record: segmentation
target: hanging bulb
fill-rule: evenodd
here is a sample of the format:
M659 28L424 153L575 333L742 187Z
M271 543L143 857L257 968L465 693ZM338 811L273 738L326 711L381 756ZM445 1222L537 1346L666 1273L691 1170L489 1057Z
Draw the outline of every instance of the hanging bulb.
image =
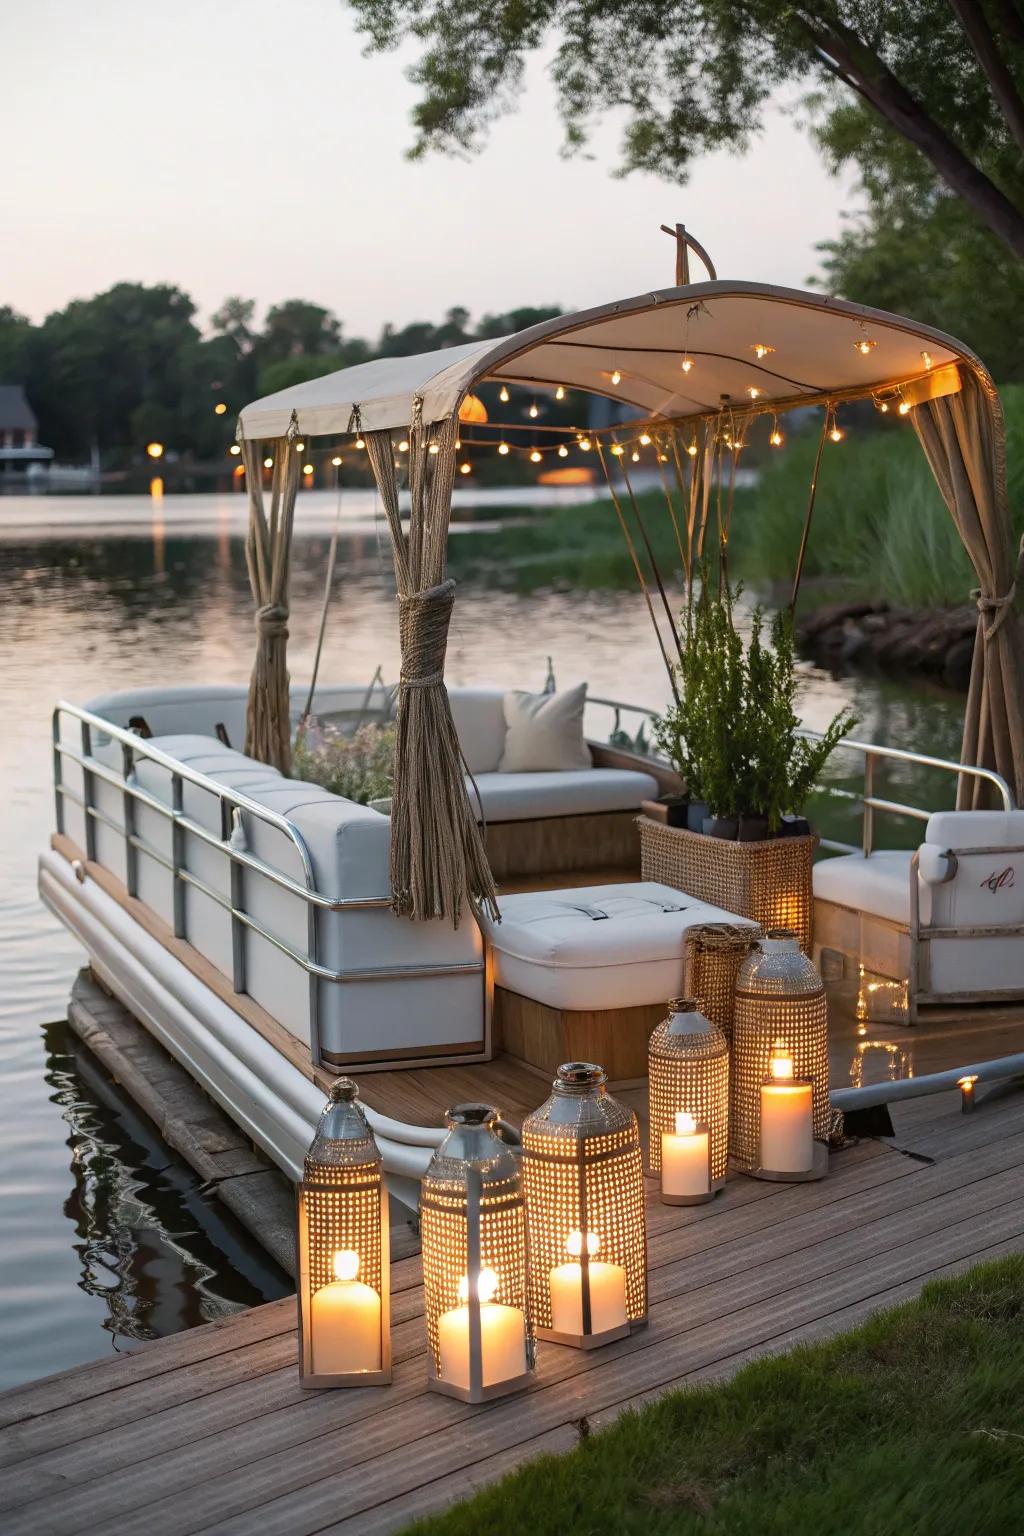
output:
M639 452L636 450L634 450L631 455L631 461L635 463L639 462L640 456Z
M616 457L620 457L624 454L624 449L620 444L616 443L611 446L611 454Z
M556 389L555 394L555 398L558 402L564 400L566 391L563 386L559 385Z
M579 439L579 446L582 451L587 452L591 450L591 438L584 436Z
M271 469L273 467L274 461L272 457L266 457L263 461L263 467L267 469Z
M648 446L651 442L651 436L646 432L642 432L639 438L639 443L643 446Z
M758 386L749 386L747 390L748 395L752 400L756 400L764 391Z
M775 427L772 432L769 439L771 446L776 447L782 446L784 439L783 435L779 429Z
M775 348L771 345L760 342L752 345L751 351L753 350L758 359L762 359L767 355L774 352Z
M433 442L429 444L428 450L431 455L435 455L439 453L439 444Z
M898 413L902 416L907 415L911 409L910 403L905 400L901 400L898 409Z
M230 446L229 453L233 456L238 456L241 452L241 448L239 444L235 443Z
M303 466L303 474L306 476L311 476L314 472L314 466L310 463L308 463Z
M872 350L877 346L877 342L870 338L864 336L854 342L854 346L857 351L863 355L869 355Z
M686 451L690 457L696 457L698 452L698 446L695 438L688 446Z
M833 421L833 424L828 434L830 439L834 443L838 443L843 440L845 434L836 421Z
M510 452L509 445L503 441L498 444L498 450L499 455L506 456Z
M568 456L569 450L563 442L558 449L558 455L560 458L564 458Z
M302 441L297 441L294 446L296 452L302 452L305 447L305 443Z
M531 463L540 463L542 459L542 455L540 451L534 448L529 455Z
M538 407L534 401L530 406L528 412L529 417L533 419L537 418L539 414Z
M681 364L682 371L687 374L690 372L694 365L693 360L687 356L685 356Z
M364 439L361 436L356 438L355 445L356 449L365 449L366 444Z
M499 392L499 400L503 403L508 403L510 396L507 386L503 385L502 386Z
M462 446L461 438L456 438L454 446L456 451L461 450Z
M340 467L343 461L342 457L339 454L332 457L331 463L333 467Z
M460 465L460 473L463 475L468 475L471 471L471 465L467 462L465 462Z
M409 448L409 441L403 438L398 444L399 452L407 452Z
M920 354L925 368L926 370L930 370L933 365L933 360L930 353L926 350L922 350Z
M611 375L611 384L618 386L621 382L621 372L616 368Z
M884 414L889 412L890 407L887 401L882 401L878 403L878 410Z

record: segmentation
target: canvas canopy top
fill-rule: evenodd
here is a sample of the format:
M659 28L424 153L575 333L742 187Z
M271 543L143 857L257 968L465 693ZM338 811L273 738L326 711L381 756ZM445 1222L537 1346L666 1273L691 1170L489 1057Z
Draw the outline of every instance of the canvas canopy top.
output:
M447 420L478 383L489 380L540 388L561 386L603 395L632 406L641 418L673 421L704 417L728 407L781 409L826 400L877 395L918 385L911 402L954 391L958 386L947 365L963 362L983 375L981 363L964 345L941 332L905 318L822 295L749 282L712 281L655 291L551 320L498 340L488 339L415 356L378 359L292 386L247 405L239 417L239 440L283 438L291 428L311 437L407 428L419 399L424 422ZM688 357L694 366L685 372L680 363Z

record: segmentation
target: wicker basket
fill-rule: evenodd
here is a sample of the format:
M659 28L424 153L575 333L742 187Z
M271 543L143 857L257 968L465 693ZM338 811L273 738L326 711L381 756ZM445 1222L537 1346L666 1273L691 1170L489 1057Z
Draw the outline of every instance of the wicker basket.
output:
M729 1048L723 1032L701 1011L695 998L679 998L670 1000L668 1017L656 1027L649 1041L649 1162L652 1173L661 1173L662 1133L674 1131L677 1111L688 1111L700 1125L708 1126L710 1136L711 1189L715 1190L725 1181L728 1159L729 1077Z
M640 816L642 879L666 884L701 900L759 924L762 928L785 927L797 933L803 953L810 953L813 921L812 860L816 836L778 838L760 842L729 841L662 824Z
M812 1080L813 1135L817 1142L828 1141L830 1120L827 1004L823 985L815 966L796 948L796 936L782 929L767 933L760 946L742 965L737 978L732 1047L730 1109L730 1162L734 1168L751 1173L760 1166L761 1086L769 1074L772 1050L777 1039L785 1042L793 1059L795 1077Z
M760 927L723 923L696 925L687 931L685 943L685 992L697 1000L701 1011L723 1034L731 1044L736 977L743 962L754 949L761 934Z

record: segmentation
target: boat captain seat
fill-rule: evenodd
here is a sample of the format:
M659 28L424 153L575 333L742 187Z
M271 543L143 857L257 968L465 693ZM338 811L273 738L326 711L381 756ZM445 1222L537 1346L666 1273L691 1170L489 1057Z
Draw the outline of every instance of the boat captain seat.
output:
M910 1015L914 1018L918 1004L1024 999L1024 810L1000 811L935 812L927 822L924 841L915 852L888 850L829 858L814 865L815 954L830 948L855 959L869 972L907 982Z

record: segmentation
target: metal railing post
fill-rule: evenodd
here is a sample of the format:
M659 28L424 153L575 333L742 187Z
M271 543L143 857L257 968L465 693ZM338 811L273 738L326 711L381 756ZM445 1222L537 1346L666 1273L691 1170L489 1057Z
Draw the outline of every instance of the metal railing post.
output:
M134 755L131 746L127 742L122 742L123 789L122 796L125 839L125 883L129 896L136 897L138 892L137 870L138 866L136 836L135 802L129 781L134 770Z
M81 739L83 762L82 766L83 780L83 811L84 817L87 861L96 861L96 842L95 821L93 816L94 784L92 770L85 765L92 759L92 744L91 725L83 719L81 725Z
M65 834L65 816L63 786L63 757L61 749L61 712L59 708L53 710L51 726L56 829L59 835Z
M173 885L172 895L174 936L178 938L186 938L185 886L181 873L184 863L184 832L181 822L183 811L183 786L181 776L173 771L171 776L172 794L172 837L171 870Z
M874 794L874 778L875 756L872 752L866 752L864 764L864 796L862 814L862 850L865 858L869 857L873 849L874 817L874 808L872 802Z

